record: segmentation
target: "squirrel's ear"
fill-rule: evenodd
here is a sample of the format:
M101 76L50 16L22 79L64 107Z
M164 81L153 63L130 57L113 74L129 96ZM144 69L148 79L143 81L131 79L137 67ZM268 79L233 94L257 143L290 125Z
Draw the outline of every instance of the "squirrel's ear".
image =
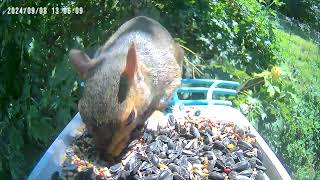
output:
M79 50L73 49L71 49L69 53L69 58L72 65L74 69L78 72L81 77L85 79L90 69L91 69L97 65L98 63L99 62L95 60L91 60L88 56L88 55L83 52Z
M132 42L128 50L126 65L124 72L125 73L126 73L129 79L133 79L135 74L137 70L137 58L135 44L133 43Z

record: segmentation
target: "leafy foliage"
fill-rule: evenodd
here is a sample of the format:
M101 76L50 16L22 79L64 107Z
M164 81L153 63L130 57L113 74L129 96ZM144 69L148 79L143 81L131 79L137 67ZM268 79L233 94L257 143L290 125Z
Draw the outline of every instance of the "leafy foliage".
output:
M257 71L261 71L269 66L274 60L272 52L272 25L268 18L269 12L257 2L253 0L247 1L202 1L201 2L191 1L165 2L163 8L167 11L160 20L171 32L175 32L183 44L197 53L197 57L202 57L193 60L194 64L206 65L199 68L203 70L205 77L209 77L220 76L216 72L221 68L219 65L235 67L249 73ZM191 77L192 73L187 68L185 76ZM243 72L235 76L237 77L242 76Z
M272 79L271 73L267 70L262 73L255 75L264 77L265 82L262 88L250 90L239 97L239 103L245 103L249 105L251 109L248 116L260 133L266 137L269 144L282 158L282 159L291 169L295 178L300 179L315 179L319 178L319 139L318 135L320 128L318 117L320 112L319 105L319 73L313 73L318 71L320 60L319 48L315 44L306 41L297 36L290 35L280 30L274 29L277 38L279 47L276 55L280 62L281 74L279 79Z
M318 30L319 32L320 26L320 1L318 0L283 0L283 5L279 7L279 11L288 16L299 20L307 24L313 28Z
M285 51L293 46L283 44L287 39L280 39L281 36L269 18L276 13L270 8L272 4L279 5L279 1L270 2L251 0L240 0L202 1L186 0L170 1L150 0L120 1L116 0L104 1L92 0L88 1L82 0L72 2L65 0L60 0L53 3L46 1L3 1L1 9L9 6L36 7L48 7L49 11L53 7L83 7L84 11L82 15L71 14L23 15L6 15L0 16L0 32L2 36L0 47L0 119L0 179L20 179L26 176L48 146L77 111L77 102L80 92L78 81L78 77L69 65L67 54L72 47L86 50L90 56L116 30L119 25L136 15L146 15L157 20L166 27L169 31L185 49L186 55L184 77L193 77L227 79L237 80L243 82L251 78L262 77L264 85L256 86L249 88L235 100L237 105L245 103L251 106L249 117L262 134L267 138L270 145L278 154L282 156L298 178L315 175L318 166L319 140L316 136L319 131L320 123L315 119L319 113L319 103L317 81L309 74L319 69L319 63L308 59L318 59L318 56L310 57L301 52L301 57L291 56L292 52ZM280 65L281 72L280 78L272 78L268 70L276 64ZM304 88L308 85L313 85L306 93ZM301 63L298 57L309 63ZM289 71L295 68L295 73Z
M75 4L65 1L61 1L56 4L61 7L62 4L68 7L82 7L87 11L86 16L74 15L62 15L64 14L53 15L49 13L46 15L5 15L1 16L1 30L2 39L0 45L1 52L0 81L1 112L0 133L0 155L1 159L0 174L0 179L20 179L25 176L42 153L52 142L66 124L76 112L76 102L79 96L78 77L69 65L67 56L68 52L71 48L79 48L84 49L98 44L103 30L110 29L113 21L120 19L126 13L120 4L113 2L109 2L105 4L109 9L102 10L98 1L91 1L89 4L84 1L79 1ZM48 2L32 1L11 2L7 1L2 4L1 10L8 6L27 7L54 7ZM117 17L112 15L116 14L121 14ZM106 17L109 21L104 21Z

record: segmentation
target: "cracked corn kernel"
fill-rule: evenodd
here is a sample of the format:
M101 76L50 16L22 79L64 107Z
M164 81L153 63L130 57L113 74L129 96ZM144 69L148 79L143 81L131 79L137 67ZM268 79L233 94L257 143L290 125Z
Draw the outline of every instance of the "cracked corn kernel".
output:
M227 148L232 151L234 149L234 145L233 144L229 144L228 143Z
M168 169L168 166L164 165L166 164L161 163L160 162L159 167L161 170Z

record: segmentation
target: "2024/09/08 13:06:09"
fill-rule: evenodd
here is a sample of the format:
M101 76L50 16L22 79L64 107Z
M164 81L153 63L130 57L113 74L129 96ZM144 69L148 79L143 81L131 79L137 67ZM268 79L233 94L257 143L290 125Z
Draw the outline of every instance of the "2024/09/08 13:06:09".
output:
M83 7L43 7L8 7L4 10L2 10L2 15L8 14L9 15L28 14L42 14L42 15L50 13L51 14L78 14L80 15L84 13Z

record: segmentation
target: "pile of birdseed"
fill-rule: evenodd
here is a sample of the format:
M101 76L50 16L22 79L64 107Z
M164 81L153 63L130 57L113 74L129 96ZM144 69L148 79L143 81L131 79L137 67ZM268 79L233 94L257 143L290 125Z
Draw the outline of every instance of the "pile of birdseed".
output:
M230 179L239 180L260 179L264 179L264 172L266 169L263 165L261 152L257 146L255 136L251 134L249 129L232 121L223 123L209 118L211 117L200 116L201 110L188 109L184 111L183 116L177 117L169 114L168 119L163 119L168 123L163 127L159 127L156 131L146 130L137 138L132 140L124 153L116 164L110 165L104 161L98 158L97 153L91 138L87 131L74 141L72 145L66 150L66 156L62 166L62 173L57 172L52 175L52 179L114 179L155 179L168 180L175 179L179 180L188 179L215 179L219 180Z

